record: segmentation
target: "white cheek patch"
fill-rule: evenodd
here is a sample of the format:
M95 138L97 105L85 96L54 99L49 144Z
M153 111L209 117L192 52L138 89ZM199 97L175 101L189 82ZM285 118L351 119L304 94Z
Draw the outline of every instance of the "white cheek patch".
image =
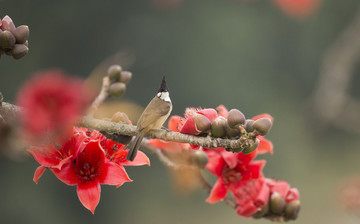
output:
M171 102L169 95L169 92L160 92L157 94L157 98L158 97L162 100L166 102Z

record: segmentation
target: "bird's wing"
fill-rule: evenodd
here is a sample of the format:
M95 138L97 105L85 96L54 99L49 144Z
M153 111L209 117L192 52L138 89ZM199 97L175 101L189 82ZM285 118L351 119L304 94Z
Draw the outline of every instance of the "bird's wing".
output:
M171 104L169 103L165 103L157 97L155 96L151 102L148 105L140 117L137 123L139 131L145 128L146 128L154 122L155 122L160 118L166 115L170 112L171 108Z

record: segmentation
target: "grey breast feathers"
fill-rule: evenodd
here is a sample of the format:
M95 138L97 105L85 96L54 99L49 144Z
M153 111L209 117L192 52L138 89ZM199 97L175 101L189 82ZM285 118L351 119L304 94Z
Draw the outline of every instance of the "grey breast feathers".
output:
M172 107L171 103L163 101L156 96L150 101L150 102L140 117L137 123L137 126L138 130L142 130L148 128L152 123L157 121L159 119L164 116L169 115L170 111L171 111Z

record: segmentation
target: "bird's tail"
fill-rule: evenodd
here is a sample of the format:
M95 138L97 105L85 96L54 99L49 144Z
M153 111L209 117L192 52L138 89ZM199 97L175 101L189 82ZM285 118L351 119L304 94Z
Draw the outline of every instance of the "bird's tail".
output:
M140 131L136 137L127 155L126 159L130 161L133 161L136 156L138 150L141 145L142 141L142 140L144 137L146 133L145 131Z

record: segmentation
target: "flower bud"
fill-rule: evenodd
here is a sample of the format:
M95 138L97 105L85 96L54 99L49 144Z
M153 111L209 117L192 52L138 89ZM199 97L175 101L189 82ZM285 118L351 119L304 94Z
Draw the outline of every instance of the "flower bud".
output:
M260 218L266 215L269 211L269 203L267 203L267 204L261 207L260 210L253 215L253 218Z
M272 213L277 214L282 214L284 211L286 205L286 201L285 200L279 193L275 192L273 193L272 194L270 200L270 209Z
M109 67L107 73L108 77L113 80L118 81L120 78L120 74L122 70L122 67L119 65L113 65Z
M258 139L256 139L253 145L250 146L245 148L241 151L243 154L249 154L253 152L258 146L260 142L260 140Z
M245 129L247 132L251 132L254 131L253 125L255 121L250 119L247 119L245 122Z
M19 59L23 57L27 54L29 50L28 47L23 44L15 44L14 48L12 49L11 54L12 55L14 59Z
M15 29L15 25L12 20L7 14L2 20L2 24L1 28L2 30L13 31Z
M245 123L245 117L243 113L236 109L233 109L228 112L228 116L227 120L229 127L234 128L240 125Z
M254 122L253 127L260 135L265 136L270 130L272 126L272 123L270 119L268 118L260 118Z
M216 118L211 125L211 132L212 136L217 138L221 138L225 137L226 133L226 128L225 130L226 123L226 119L224 117L220 116Z
M112 116L111 121L114 122L128 124L130 123L130 119L128 117L126 113L121 112L117 112Z
M300 202L299 200L295 200L290 202L286 205L285 210L285 217L291 220L295 220L298 216L300 209L301 205L300 207Z
M16 40L14 36L11 32L6 30L0 33L0 48L5 49L12 49L14 47Z
M211 121L205 116L201 114L200 114L197 113L193 115L193 118L195 122L197 129L201 131L202 132L208 132L210 130L211 126Z
M240 129L238 128L233 128L229 127L228 121L227 123L226 121L225 130L226 128L227 137L230 138L235 137L240 135Z
M13 34L16 39L16 42L22 44L23 44L28 40L29 36L29 30L28 26L24 25L22 25L16 28L16 29L12 31Z
M119 97L123 95L126 89L126 85L124 83L120 83L119 82L111 84L109 90L111 95L114 96Z
M192 158L193 163L201 169L204 169L206 165L208 162L208 157L206 153L202 150L197 150L193 153Z
M120 75L120 82L125 83L123 84L128 84L130 82L132 77L132 73L128 71L122 71Z

